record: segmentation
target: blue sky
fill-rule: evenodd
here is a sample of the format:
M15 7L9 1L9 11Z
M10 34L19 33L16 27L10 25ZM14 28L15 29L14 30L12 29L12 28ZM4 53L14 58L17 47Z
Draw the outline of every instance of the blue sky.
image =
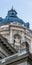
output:
M18 17L19 17L25 21L23 22L29 22L30 23L30 27L32 30L32 0L0 0L0 17L6 18L5 17L7 14L8 10L10 10L13 4L14 9L18 12Z

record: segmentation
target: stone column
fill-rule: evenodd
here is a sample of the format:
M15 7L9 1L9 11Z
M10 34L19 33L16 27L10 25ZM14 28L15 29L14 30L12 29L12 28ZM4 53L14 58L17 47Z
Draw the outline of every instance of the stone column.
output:
M31 55L32 53L32 39L30 44L29 51Z
M13 44L13 31L14 30L10 29L10 44Z
M22 32L21 37L21 43L24 42L25 42L25 36L24 32Z

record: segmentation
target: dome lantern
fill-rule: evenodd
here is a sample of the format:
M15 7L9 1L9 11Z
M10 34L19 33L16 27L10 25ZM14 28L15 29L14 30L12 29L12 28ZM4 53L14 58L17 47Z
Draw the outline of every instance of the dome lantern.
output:
M11 10L8 11L8 15L6 15L10 17L14 17L18 14L17 13L13 8L12 6Z

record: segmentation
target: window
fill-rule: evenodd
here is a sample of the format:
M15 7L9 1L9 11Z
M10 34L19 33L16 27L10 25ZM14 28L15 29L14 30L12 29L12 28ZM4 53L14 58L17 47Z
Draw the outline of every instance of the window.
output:
M0 58L1 59L2 59L1 55Z

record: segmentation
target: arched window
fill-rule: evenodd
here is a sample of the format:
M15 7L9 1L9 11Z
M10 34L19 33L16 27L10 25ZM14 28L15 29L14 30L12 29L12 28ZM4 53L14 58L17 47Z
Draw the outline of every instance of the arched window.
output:
M27 41L25 42L23 42L22 45L22 49L26 49L27 52L29 52L29 45Z
M27 41L24 43L26 43L26 47L28 52L29 52L29 45Z

